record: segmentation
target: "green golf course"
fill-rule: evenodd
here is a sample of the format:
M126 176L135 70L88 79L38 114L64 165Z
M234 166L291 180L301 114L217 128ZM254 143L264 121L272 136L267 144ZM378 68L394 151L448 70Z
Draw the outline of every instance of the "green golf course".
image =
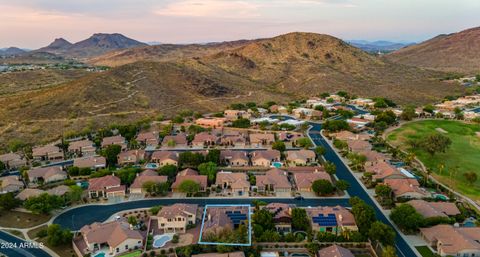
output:
M412 151L424 164L429 169L434 172L434 176L441 181L462 193L476 200L480 200L480 136L475 132L480 132L480 124L468 124L460 121L444 120L425 120L407 123L399 128L388 133L386 137L388 142L399 147L404 150ZM419 140L433 133L440 133L451 139L452 143L445 153L436 153L432 156L421 148L412 149L408 143L411 140ZM469 183L464 175L467 172L475 172L479 178L473 183Z

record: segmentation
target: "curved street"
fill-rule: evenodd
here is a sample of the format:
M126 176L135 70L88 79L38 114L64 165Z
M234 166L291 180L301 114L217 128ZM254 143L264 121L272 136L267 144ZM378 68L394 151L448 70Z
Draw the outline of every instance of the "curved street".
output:
M2 231L0 231L0 253L12 257L50 257L51 255L36 246L28 247L23 246L30 243Z

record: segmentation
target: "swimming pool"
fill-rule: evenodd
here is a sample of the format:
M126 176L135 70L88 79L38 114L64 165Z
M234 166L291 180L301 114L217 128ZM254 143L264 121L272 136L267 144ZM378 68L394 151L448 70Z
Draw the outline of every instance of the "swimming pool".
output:
M147 163L145 166L145 168L150 169L157 169L159 167L157 163Z
M161 234L163 235L158 235L154 236L153 247L156 248L160 248L164 246L165 246L165 244L173 239L173 234Z
M276 168L281 168L282 167L282 163L280 162L274 162L273 161L272 166Z
M92 257L105 257L105 253L104 252L100 252L95 255Z

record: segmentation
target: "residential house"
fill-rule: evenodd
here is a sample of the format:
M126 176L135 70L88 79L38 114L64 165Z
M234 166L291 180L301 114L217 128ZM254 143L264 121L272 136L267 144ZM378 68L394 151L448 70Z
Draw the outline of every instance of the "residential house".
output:
M16 153L9 153L1 155L0 156L0 162L4 163L7 169L17 169L27 164L26 160L20 155Z
M295 183L298 191L303 192L312 192L312 183L318 180L326 180L332 183L332 181L331 177L328 173L320 171L321 172L301 173L295 173L294 176Z
M348 150L352 152L360 152L364 151L371 150L371 145L369 142L362 140L347 140Z
M350 250L340 246L336 244L334 244L334 245L320 249L318 252L318 257L355 257L351 251Z
M293 167L288 167L287 170L288 172L293 174L300 173L308 173L321 172L325 172L325 168L322 166L295 166Z
M37 197L45 193L47 193L43 190L31 188L26 188L23 190L15 196L15 198L20 200L23 201L33 197Z
M190 256L192 257L245 257L245 255L243 251L237 251L237 252L219 253L212 253L196 254Z
M224 116L227 120L232 121L242 118L244 119L248 119L252 116L251 115L248 111L242 110L225 110L224 112Z
M69 187L65 185L60 185L58 186L57 186L47 190L46 192L50 195L60 196L62 197L66 195L66 194L70 192L70 187Z
M229 207L213 207L207 208L203 224L202 237L211 234L215 234L217 235L226 229L232 230L236 228L241 224L245 224L248 220L249 208L244 206L233 206Z
M386 162L376 162L378 163L374 163L366 164L364 166L365 172L373 174L372 178L373 178L374 181L378 181L380 182L385 180L386 179L402 179L406 178L404 174L401 173L398 169Z
M277 193L280 192L287 193L291 192L292 185L290 183L288 179L287 172L275 168L267 171L265 175L256 175L256 187L259 192L273 192Z
M292 207L290 204L280 203L270 203L265 206L262 208L270 212L273 216L273 220L275 224L275 227L278 232L284 233L288 233L292 231L291 227L292 219Z
M247 143L246 138L242 133L238 132L231 132L229 133L224 133L220 138L220 145L227 147L238 147L245 148Z
M32 169L27 172L30 183L38 184L39 183L43 183L45 184L53 182L60 181L67 179L67 172L63 171L61 166L53 166L49 167L44 167L36 168Z
M88 184L89 182L88 193L90 198L98 198L102 197L107 198L121 196L125 196L126 187L121 184L120 178L113 175L107 175L107 176L96 178L89 179Z
M18 192L25 188L23 181L21 181L19 176L9 175L11 176L0 177L0 194L13 192L14 193Z
M303 138L304 136L302 133L296 132L282 131L277 134L278 136L278 140L283 142L288 143L296 144L298 139Z
M364 129L366 125L372 122L366 119L354 117L353 118L347 119L347 123L349 124L351 128L358 131Z
M215 185L220 188L224 191L233 193L233 195L239 196L248 195L250 188L250 184L248 178L246 174L242 172L235 173L229 172L222 172L217 173Z
M177 166L178 164L179 158L179 154L178 152L170 151L154 151L151 157L151 161L158 164L161 167L168 165L172 165Z
M226 150L222 150L220 153L220 160L224 165L236 167L247 166L249 165L249 159L247 155L247 152L243 151Z
M69 143L68 150L69 152L74 154L77 156L91 156L95 155L96 149L93 142L87 139L83 140L75 141Z
M200 118L195 120L195 124L198 125L202 127L211 128L223 128L224 124L225 124L226 120L225 118L217 117L210 117L208 118Z
M476 256L480 256L480 227L456 227L451 225L442 224L427 228L421 228L420 233L427 243L441 256L466 256L471 257Z
M181 133L180 134L174 135L169 135L164 137L162 141L162 147L175 147L184 148L188 147L188 142L185 134Z
M363 133L353 133L347 130L345 130L338 132L334 133L330 133L330 135L332 138L344 141L355 140L361 140L366 141L370 139L371 137L371 135Z
M419 199L428 197L431 195L425 189L420 187L419 182L415 179L408 179L385 179L383 183L389 186L392 190L393 194L395 198L404 198Z
M366 157L366 160L365 165L368 166L372 166L380 162L386 162L388 158L383 154L380 153L376 151L369 150L365 150L357 153Z
M95 170L102 169L106 167L106 158L102 156L86 156L88 157L83 157L74 159L73 162L73 166L80 168L89 168L93 170Z
M136 150L131 150L123 152L120 153L117 157L117 161L119 165L132 165L137 164L141 162L145 159L145 150L135 149Z
M300 107L292 110L292 115L299 119L321 119L323 114L322 112L314 109L304 108L305 107Z
M157 147L159 144L159 135L158 131L149 131L147 132L142 132L137 135L136 140L138 142L143 146L148 147Z
M32 156L34 160L41 161L47 161L62 160L63 158L63 151L58 147L54 145L45 145L47 146L35 147L32 150Z
M357 231L358 229L353 214L349 210L342 206L317 206L319 207L306 208L306 212L310 219L312 231L329 232L336 234L341 234L344 230L353 231Z
M194 138L192 141L192 146L195 147L202 147L200 148L208 147L206 148L214 146L218 143L218 137L208 132L200 132L194 136Z
M303 150L293 150L287 151L285 152L286 156L287 163L292 166L304 166L313 162L315 162L316 158L316 156L315 151L302 149Z
M194 204L189 204L178 203L168 206L164 206L158 213L155 218L158 220L158 229L166 233L185 233L189 225L193 225L196 224L198 208L198 205Z
M80 230L80 235L73 239L73 247L78 256L94 255L99 251L106 251L109 256L116 256L132 250L143 249L144 236L137 230L133 230L128 222L124 219L103 223L96 222L90 225L83 226Z
M358 98L350 100L350 104L351 103L355 105L362 107L367 107L374 106L374 104L375 104L373 100L364 98Z
M439 217L451 217L462 213L460 211L457 207L455 203L449 202L429 202L422 200L411 200L406 203L415 208L416 211L421 214L424 218Z
M143 188L144 184L147 182L152 182L156 184L162 183L166 183L169 177L165 176L160 176L156 171L150 170L146 170L141 173L137 174L137 175L134 181L130 186L130 193L133 194L143 194L147 193Z
M287 114L288 114L288 108L284 107L286 106L277 105L273 105L269 107L269 111L272 113Z
M179 188L180 188L180 186L183 182L188 180L193 181L199 184L200 188L199 192L205 192L208 185L207 182L207 176L203 175L199 175L197 171L196 171L192 169L188 168L182 171L181 171L177 174L175 182L173 183L171 187L173 192L181 192Z
M126 141L124 137L120 135L115 135L117 136L104 137L102 140L101 147L104 148L111 145L118 145L120 146L122 151L126 150L127 149L127 145Z
M271 167L273 162L279 162L280 160L281 155L279 151L277 150L261 150L257 151L253 151L251 155L251 159L253 167L254 166L258 166Z
M249 135L250 143L252 147L260 148L263 147L268 147L272 145L275 141L275 135L271 133L253 133Z

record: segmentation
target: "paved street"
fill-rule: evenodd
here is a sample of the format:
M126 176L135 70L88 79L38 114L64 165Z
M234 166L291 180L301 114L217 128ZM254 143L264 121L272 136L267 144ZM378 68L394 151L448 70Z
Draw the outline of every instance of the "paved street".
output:
M0 253L10 257L50 257L51 255L42 250L38 248L34 248L22 247L21 243L25 244L25 241L1 231L0 232Z

